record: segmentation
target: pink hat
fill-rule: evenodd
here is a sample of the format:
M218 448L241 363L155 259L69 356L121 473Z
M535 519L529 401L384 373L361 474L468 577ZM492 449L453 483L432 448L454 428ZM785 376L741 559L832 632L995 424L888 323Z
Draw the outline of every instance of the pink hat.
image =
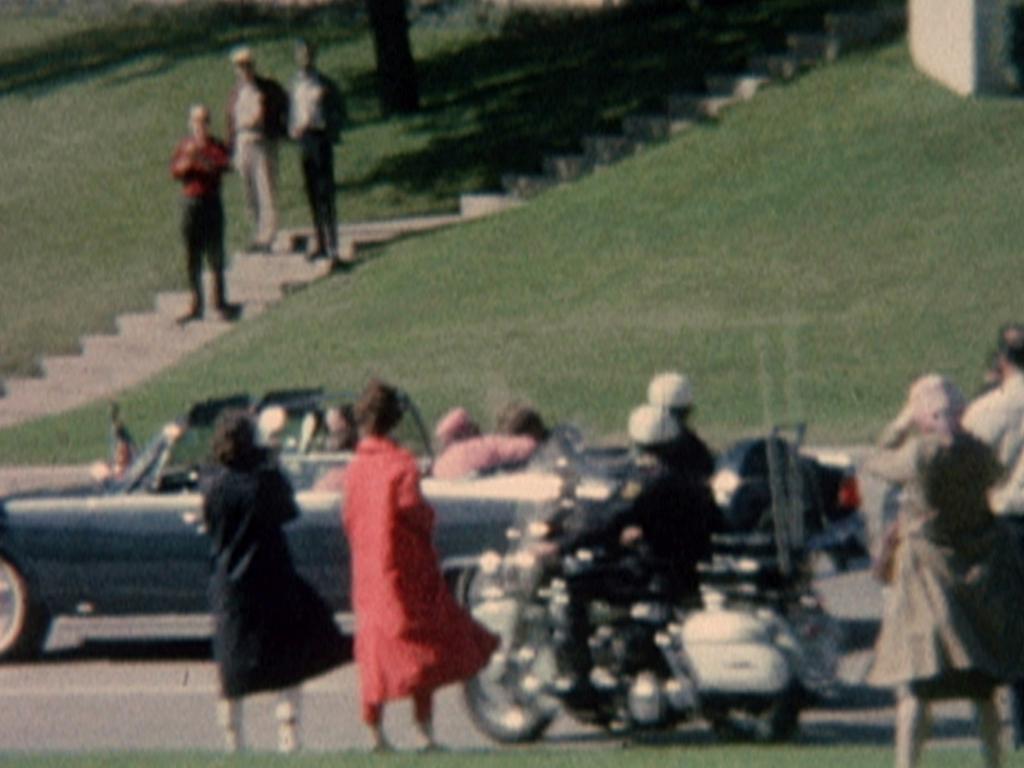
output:
M441 447L444 448L459 440L479 434L479 429L466 409L457 406L444 415L439 421L435 429L435 436Z

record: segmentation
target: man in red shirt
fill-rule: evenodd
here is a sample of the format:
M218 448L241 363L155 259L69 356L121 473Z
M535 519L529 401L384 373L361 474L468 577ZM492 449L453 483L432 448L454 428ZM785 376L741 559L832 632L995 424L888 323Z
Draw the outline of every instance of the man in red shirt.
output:
M177 320L181 325L203 317L203 294L201 276L202 256L205 251L208 267L213 274L215 307L222 320L235 320L239 313L239 307L226 302L224 279L224 216L220 193L220 178L229 167L230 161L226 146L209 133L210 116L208 108L203 105L195 105L189 110L190 135L178 144L171 162L171 175L183 183L182 228L186 248L188 276L192 297L190 310Z

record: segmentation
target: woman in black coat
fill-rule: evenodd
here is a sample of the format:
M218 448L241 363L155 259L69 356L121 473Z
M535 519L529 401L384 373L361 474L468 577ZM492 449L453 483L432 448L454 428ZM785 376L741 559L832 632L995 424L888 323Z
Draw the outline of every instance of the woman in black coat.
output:
M213 650L218 667L221 690L219 713L230 752L244 746L242 727L242 696L272 689L282 692L278 710L280 750L293 751L298 747L299 683L351 659L351 640L341 635L326 604L297 573L291 559L282 526L299 515L290 484L268 455L256 446L253 423L243 411L226 412L216 425L212 448L218 467L204 492L204 517L212 543L212 570L209 592L215 623Z

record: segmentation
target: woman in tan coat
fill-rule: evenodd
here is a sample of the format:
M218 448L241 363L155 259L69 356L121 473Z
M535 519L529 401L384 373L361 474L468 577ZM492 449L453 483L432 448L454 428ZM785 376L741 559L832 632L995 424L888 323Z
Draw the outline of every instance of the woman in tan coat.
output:
M898 523L898 542L893 555L891 593L885 607L870 682L897 688L896 765L901 768L917 766L929 726L929 701L941 698L969 698L975 703L986 766L1000 765L999 717L993 698L995 686L1024 672L1024 614L1017 605L1024 585L1024 568L1011 536L991 514L985 493L1001 476L1002 468L990 449L959 427L964 398L952 383L940 376L928 375L913 384L905 409L884 431L880 448L863 469L902 486L904 499Z

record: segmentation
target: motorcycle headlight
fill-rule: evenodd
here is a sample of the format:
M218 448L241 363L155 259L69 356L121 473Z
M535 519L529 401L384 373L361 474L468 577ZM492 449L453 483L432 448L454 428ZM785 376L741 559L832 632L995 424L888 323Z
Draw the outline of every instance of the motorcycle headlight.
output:
M586 480L579 483L576 488L576 496L579 498L594 501L606 501L612 496L613 486L609 483L596 480Z
M741 478L734 470L728 469L724 469L714 474L711 480L711 488L716 502L720 507L724 507L728 506L742 482Z
M528 528L528 532L531 537L538 539L544 539L548 537L551 532L551 527L548 523L539 521L529 523Z

